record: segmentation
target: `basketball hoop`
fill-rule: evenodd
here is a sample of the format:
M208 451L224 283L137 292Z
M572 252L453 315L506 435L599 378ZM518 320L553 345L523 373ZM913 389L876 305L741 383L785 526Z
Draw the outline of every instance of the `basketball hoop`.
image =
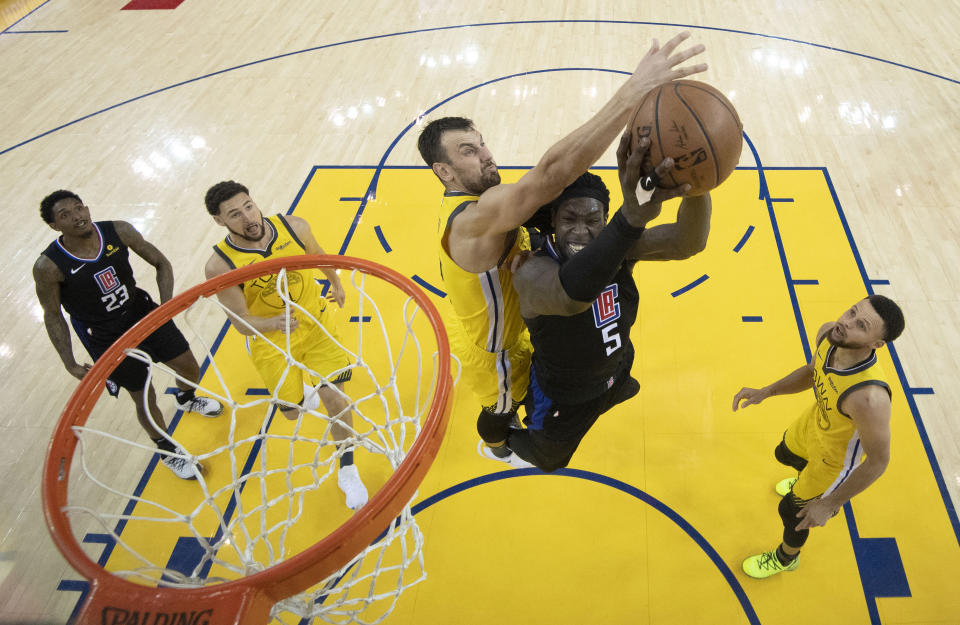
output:
M190 289L154 310L121 337L90 369L71 397L54 432L45 463L42 492L45 515L52 538L69 563L90 582L90 590L76 622L82 625L121 625L134 622L203 625L261 625L269 621L279 602L299 616L338 622L361 622L362 607L377 599L372 581L366 597L331 600L342 580L358 577L358 588L384 570L400 569L394 597L418 580L401 579L408 561L422 560L422 538L408 507L440 446L450 412L452 389L448 340L437 310L421 289L406 277L376 263L351 257L316 255L273 259L239 268ZM82 549L70 518L90 518L109 530L117 544L127 547L110 522L137 523L180 521L195 536L201 536L194 524L216 512L218 527L244 535L257 517L272 513L273 498L253 506L228 521L216 502L227 496L238 497L245 483L256 478L265 484L273 473L286 471L287 478L302 466L266 468L267 446L271 441L289 445L316 444L309 483L278 506L294 510L305 494L323 488L337 455L326 451L327 435L275 435L260 427L262 472L239 475L234 458L241 446L253 444L253 437L235 436L236 413L264 407L271 416L276 403L269 397L243 403L225 383L224 390L199 386L198 390L222 400L231 429L227 442L196 458L230 458L233 480L218 490L202 477L191 483L204 493L196 510L174 511L170 502L149 500L106 482L107 473L90 467L98 457L83 448L104 439L137 453L149 448L132 440L144 434L131 428L130 439L87 426L109 374L126 356L145 358L135 347L161 325L180 314L209 323L215 308L221 322L226 312L214 294L245 281L275 273L282 282L289 271L331 267L350 272L343 287L353 286L360 311L356 343L344 346L354 357L355 373L369 372L371 393L350 398L352 410L370 426L355 426L356 448L384 454L393 472L362 508L316 543L290 556L282 538L294 532L304 514L296 511L261 535L248 537L247 552L266 545L270 557L230 562L219 553L230 540L204 542L204 559L228 572L215 579L166 571L164 562L155 563L131 548L143 565L121 577L93 561ZM131 511L120 514L68 499L68 486L74 473L84 484L137 502ZM387 566L380 551L373 573L358 574L361 559L379 542L392 542L401 531L413 531L413 546L408 548L404 538L402 564ZM434 367L428 384L420 383L423 362ZM150 510L171 510L170 518L150 518ZM314 414L320 429L333 418ZM383 333L363 331L367 319ZM152 365L151 374L170 373L160 365ZM417 383L400 389L405 376ZM417 338L415 327L432 329ZM215 370L212 349L205 350ZM286 300L288 314L296 306ZM73 461L80 442L79 462Z

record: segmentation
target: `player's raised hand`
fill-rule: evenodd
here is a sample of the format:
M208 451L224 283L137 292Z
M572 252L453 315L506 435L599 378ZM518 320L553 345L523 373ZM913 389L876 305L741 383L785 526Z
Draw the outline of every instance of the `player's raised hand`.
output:
M637 227L643 226L659 216L664 201L681 196L691 188L687 184L672 188L663 188L658 186L661 179L668 174L674 165L673 159L667 158L657 165L652 172L643 172L643 165L649 151L650 141L648 137L641 138L638 143L638 149L630 154L630 131L629 127L622 137L617 150L618 172L624 201L622 210L632 226ZM646 202L640 203L640 195L646 198Z
M766 389L758 389L743 387L735 396L733 402L733 411L736 411L738 408L760 403L772 394Z
M690 37L690 31L684 31L671 39L661 48L655 38L651 47L639 64L625 86L630 90L633 97L640 98L653 88L664 83L705 71L708 66L704 63L695 64L682 67L677 66L703 52L706 48L702 43L686 49L675 51L682 42Z

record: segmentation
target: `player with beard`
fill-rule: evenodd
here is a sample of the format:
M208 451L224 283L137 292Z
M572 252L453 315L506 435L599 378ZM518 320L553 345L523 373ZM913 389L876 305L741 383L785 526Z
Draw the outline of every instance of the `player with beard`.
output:
M76 363L62 308L69 314L72 327L94 362L123 334L157 306L148 293L137 287L129 260L131 250L155 268L159 296L162 304L172 297L174 284L172 267L168 259L130 224L123 221L91 222L89 209L74 192L59 189L42 199L40 209L41 217L52 229L62 234L41 253L33 269L37 295L44 312L44 322L48 336L68 372L81 380L92 365ZM134 402L139 423L159 449L163 464L183 479L194 479L203 466L163 436L166 426L152 386L148 381L149 369L146 363L128 356L110 374L106 385L111 395L118 396L120 387L126 389ZM222 406L214 399L195 396L195 384L200 380L200 368L184 336L170 319L137 346L155 360L167 364L179 377L176 381L176 404L179 409L213 417L222 413Z
M516 420L516 408L526 395L531 348L528 335L520 316L508 262L520 251L529 250L529 238L521 225L598 159L621 130L646 93L658 85L706 70L704 63L682 68L676 67L704 50L702 45L674 53L677 47L690 35L685 31L660 48L656 41L631 76L595 116L549 149L535 166L513 184L502 184L494 157L471 120L460 117L445 117L425 125L418 139L419 152L446 189L439 212L438 235L441 274L454 317L446 322L452 349L460 360L463 378L481 402L477 424L482 453L506 457L511 453L504 447L510 424Z
M709 232L711 205L709 194L682 198L676 222L645 229L646 224L659 215L663 201L689 192L689 185L671 189L656 188L642 205L636 193L642 163L649 150L649 139L642 139L638 151L629 155L629 134L624 134L617 152L623 206L607 224L609 194L601 178L586 172L567 187L549 207L554 237L546 239L544 248L514 262L514 279L523 318L528 327L534 349L530 374L530 390L525 403L527 428L510 430L506 445L518 459L550 472L567 465L584 436L602 414L639 392L639 383L630 375L635 353L629 332L636 318L639 296L631 270L639 260L682 260L704 250ZM666 159L655 169L655 179L663 177L673 166L673 159ZM510 465L521 466L515 458Z
M742 569L753 578L765 578L783 571L793 571L799 566L798 553L808 538L809 528L824 525L848 501L871 485L886 470L890 452L891 392L875 351L897 338L904 329L904 317L898 305L882 295L871 295L851 306L836 322L825 323L818 332L816 353L810 362L783 378L761 389L743 388L734 397L733 410L759 403L773 395L791 394L814 389L815 401L786 431L774 454L778 462L797 469L799 476L777 483L776 491L782 496L778 509L784 526L782 541L776 549L747 558Z
M351 437L352 414L343 389L352 372L347 353L336 344L340 342L327 300L343 306L346 294L334 269L321 268L330 284L330 294L324 298L312 270L286 271L289 299L309 312L310 317L292 309L289 319L285 313L286 303L277 295L277 275L256 278L218 292L219 301L226 307L235 329L247 338L247 346L253 362L269 391L280 400L278 407L286 418L294 420L319 397L330 416L338 419L330 430L341 457L337 483L346 496L346 505L355 511L366 503L368 495L354 463L353 448L344 442ZM204 269L208 280L234 269L271 258L325 253L316 241L308 223L300 217L277 215L265 218L243 184L225 180L213 186L206 192L205 205L215 222L228 230L228 236L216 245ZM286 344L284 333L290 331L290 355L300 364L326 377L317 385L302 368L288 366L286 353L272 346Z

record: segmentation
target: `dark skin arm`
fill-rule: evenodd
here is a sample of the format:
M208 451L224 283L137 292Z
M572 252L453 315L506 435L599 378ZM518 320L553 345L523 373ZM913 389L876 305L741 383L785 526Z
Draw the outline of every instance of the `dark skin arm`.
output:
M44 324L49 338L68 372L79 380L83 378L90 365L77 363L74 357L69 329L61 311L60 292L60 284L64 278L54 262L45 256L41 256L34 265L33 272L37 296L44 313Z
M627 255L627 259L647 261L682 260L701 252L705 248L710 228L711 206L711 196L707 193L700 196L686 196L682 200L675 223L658 225L646 230ZM660 213L662 202L685 193L690 188L688 184L678 189L655 189L649 200L643 205L647 210L642 211L636 191L642 172L637 159L645 155L649 145L648 139L642 139L637 153L629 154L630 136L624 133L617 151L618 168L624 201L623 209L628 218L634 214L643 215L643 224L653 220ZM662 179L674 164L668 157L656 170L657 178Z
M119 237L124 244L156 269L156 277L161 304L167 301L173 296L174 279L172 266L168 259L152 244L144 239L142 235L129 222L115 221L114 226Z
M551 258L542 256L516 255L513 260L514 285L518 293L521 315L527 319L542 315L571 316L587 310L593 303L573 300L562 286L559 275L559 264ZM676 189L655 189L649 200L642 204L637 200L635 189L641 175L642 162L649 149L649 139L643 138L636 153L628 155L630 137L629 131L623 135L617 153L622 193L625 199L620 209L632 227L641 227L659 215L663 201L670 199L689 189L689 185ZM673 160L668 158L656 167L656 175L663 178L673 166ZM641 237L640 242L649 234L646 230ZM590 245L600 244L598 240Z

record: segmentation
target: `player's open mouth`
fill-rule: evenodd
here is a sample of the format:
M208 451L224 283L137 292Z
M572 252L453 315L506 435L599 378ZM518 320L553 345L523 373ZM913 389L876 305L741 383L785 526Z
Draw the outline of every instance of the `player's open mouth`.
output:
M568 247L573 254L579 253L579 251L583 250L586 246L586 244L574 243L568 243Z

